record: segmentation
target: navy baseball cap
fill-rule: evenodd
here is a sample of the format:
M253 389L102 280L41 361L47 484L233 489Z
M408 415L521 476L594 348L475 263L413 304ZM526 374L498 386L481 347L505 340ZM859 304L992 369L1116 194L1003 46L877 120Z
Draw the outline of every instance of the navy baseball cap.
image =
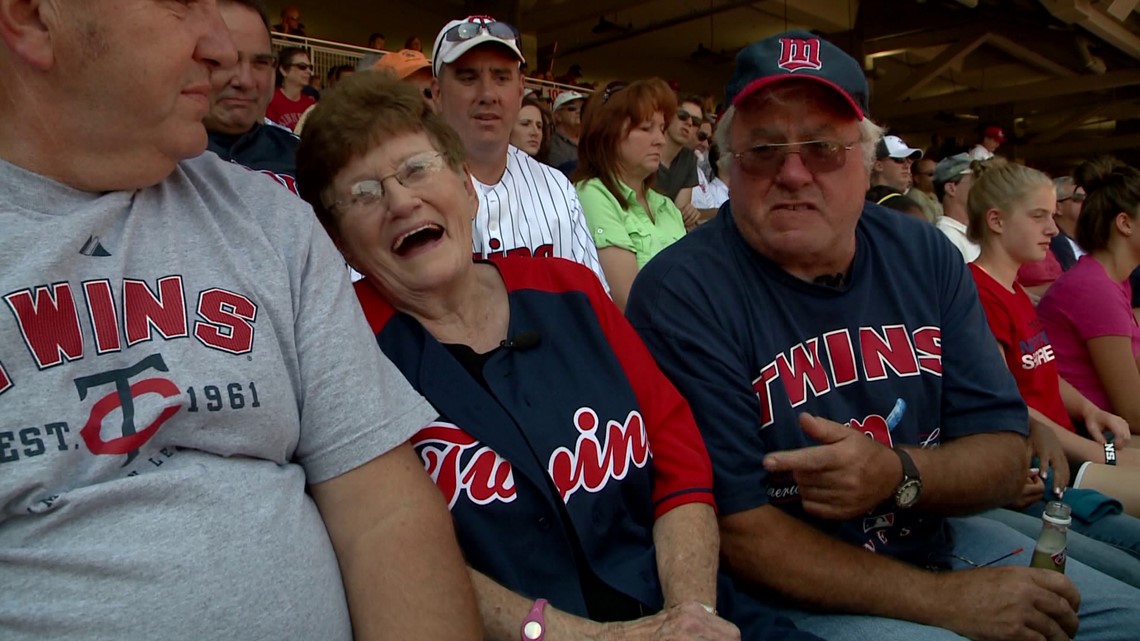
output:
M861 121L869 114L869 89L861 66L857 61L833 44L807 31L788 31L750 44L738 53L735 68L726 90L726 103L735 105L762 89L786 80L805 79L816 81L834 90L844 98Z

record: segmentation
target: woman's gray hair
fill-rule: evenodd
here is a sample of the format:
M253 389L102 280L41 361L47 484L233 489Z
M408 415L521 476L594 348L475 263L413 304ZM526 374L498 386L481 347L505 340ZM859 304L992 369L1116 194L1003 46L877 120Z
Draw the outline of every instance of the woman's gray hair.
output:
M718 166L719 171L727 173L731 168L734 153L730 141L730 132L736 110L734 106L730 106L722 117L718 120L714 134L714 139L720 151ZM859 122L860 142L863 154L864 167L869 173L875 161L876 148L885 130L867 117Z

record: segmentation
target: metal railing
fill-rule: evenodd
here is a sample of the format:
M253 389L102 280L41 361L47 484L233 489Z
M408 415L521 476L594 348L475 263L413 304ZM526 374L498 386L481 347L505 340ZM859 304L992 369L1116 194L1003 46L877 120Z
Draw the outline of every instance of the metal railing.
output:
M299 47L306 50L314 67L313 73L324 81L329 70L339 65L350 65L355 68L359 61L369 55L383 55L390 53L365 47L314 38L302 37L277 33L272 33L272 43L275 51L288 46ZM531 88L541 96L553 101L559 94L569 90L589 95L593 90L555 82L530 78L526 78L524 82L526 87Z

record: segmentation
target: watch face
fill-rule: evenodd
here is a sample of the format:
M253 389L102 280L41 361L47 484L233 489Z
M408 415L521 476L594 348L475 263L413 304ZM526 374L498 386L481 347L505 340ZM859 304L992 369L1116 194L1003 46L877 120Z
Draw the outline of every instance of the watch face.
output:
M921 482L916 479L910 479L905 482L897 489L895 497L896 504L903 509L912 506L917 502L921 488Z

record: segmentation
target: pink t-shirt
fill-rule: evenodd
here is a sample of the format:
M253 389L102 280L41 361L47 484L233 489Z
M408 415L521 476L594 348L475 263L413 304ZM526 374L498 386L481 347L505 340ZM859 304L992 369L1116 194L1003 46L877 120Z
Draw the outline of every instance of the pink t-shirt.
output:
M1131 336L1132 356L1134 360L1140 352L1140 329L1132 312L1131 301L1131 287L1128 280L1117 282L1111 279L1102 265L1091 256L1082 256L1072 268L1057 279L1041 299L1037 310L1056 353L1059 375L1099 407L1107 411L1113 411L1113 407L1093 365L1086 343L1090 339L1105 336Z

